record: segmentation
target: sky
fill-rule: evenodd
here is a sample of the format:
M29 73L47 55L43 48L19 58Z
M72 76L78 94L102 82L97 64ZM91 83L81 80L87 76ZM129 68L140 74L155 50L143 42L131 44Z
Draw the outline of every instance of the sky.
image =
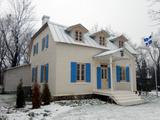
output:
M94 27L92 26L98 25L99 29L102 28L106 28L106 27L117 33L121 34L126 34L129 39L130 37L130 41L134 43L140 44L143 37L148 35L158 27L152 26L152 22L148 14L149 7L149 3L148 0L33 0L33 3L35 7L36 24L37 28L41 26L41 19L43 15L47 15L50 16L50 20L57 23L67 26L73 25L79 23L80 23L90 30ZM5 5L2 1L1 6Z

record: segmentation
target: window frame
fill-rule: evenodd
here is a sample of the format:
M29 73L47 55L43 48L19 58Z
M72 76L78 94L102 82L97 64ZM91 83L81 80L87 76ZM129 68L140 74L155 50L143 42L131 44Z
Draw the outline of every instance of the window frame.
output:
M38 66L34 66L36 67L33 67L34 71L33 82L37 81L38 77Z
M43 72L40 74L43 74L42 83L45 82L47 82L46 77L47 76L46 72L47 68L47 64L42 65L43 67Z
M103 46L105 46L106 41L104 36L100 36L99 39L99 44Z
M76 77L76 82L85 82L86 80L86 64L84 63L77 63L77 69L76 74L77 72Z
M108 66L104 64L102 64L101 67L101 79L108 79Z
M82 32L78 30L76 30L75 33L75 40L81 42L83 41L82 36Z
M124 41L121 41L120 39L119 44L119 48L123 47L124 45Z

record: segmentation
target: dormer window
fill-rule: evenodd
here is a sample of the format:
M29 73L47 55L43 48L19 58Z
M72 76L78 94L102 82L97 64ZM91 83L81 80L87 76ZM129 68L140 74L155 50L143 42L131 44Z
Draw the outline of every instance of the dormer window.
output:
M82 32L78 31L75 31L75 40L80 41L82 41Z
M105 46L105 37L100 36L99 39L99 44Z
M119 48L120 48L124 46L124 41L119 41Z

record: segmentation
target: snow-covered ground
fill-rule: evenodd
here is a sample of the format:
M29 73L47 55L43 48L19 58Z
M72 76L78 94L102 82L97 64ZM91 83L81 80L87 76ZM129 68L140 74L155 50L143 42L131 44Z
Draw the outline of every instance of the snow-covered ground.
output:
M156 98L155 94L152 92L146 97L144 97L147 102L147 103L135 106L121 106L113 104L106 103L97 99L79 100L70 100L54 102L47 106L43 106L39 109L31 109L31 103L27 103L26 107L22 109L16 109L12 106L15 104L15 96L0 95L0 120L52 120L160 120L160 97ZM7 100L7 102L3 101ZM13 100L12 102L10 101Z

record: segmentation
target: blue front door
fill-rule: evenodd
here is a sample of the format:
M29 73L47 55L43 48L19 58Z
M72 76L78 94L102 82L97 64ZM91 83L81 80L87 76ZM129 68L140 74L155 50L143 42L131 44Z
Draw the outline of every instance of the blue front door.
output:
M110 73L110 69L108 65L102 65L99 67L97 67L97 89L104 89L111 88L111 84Z

